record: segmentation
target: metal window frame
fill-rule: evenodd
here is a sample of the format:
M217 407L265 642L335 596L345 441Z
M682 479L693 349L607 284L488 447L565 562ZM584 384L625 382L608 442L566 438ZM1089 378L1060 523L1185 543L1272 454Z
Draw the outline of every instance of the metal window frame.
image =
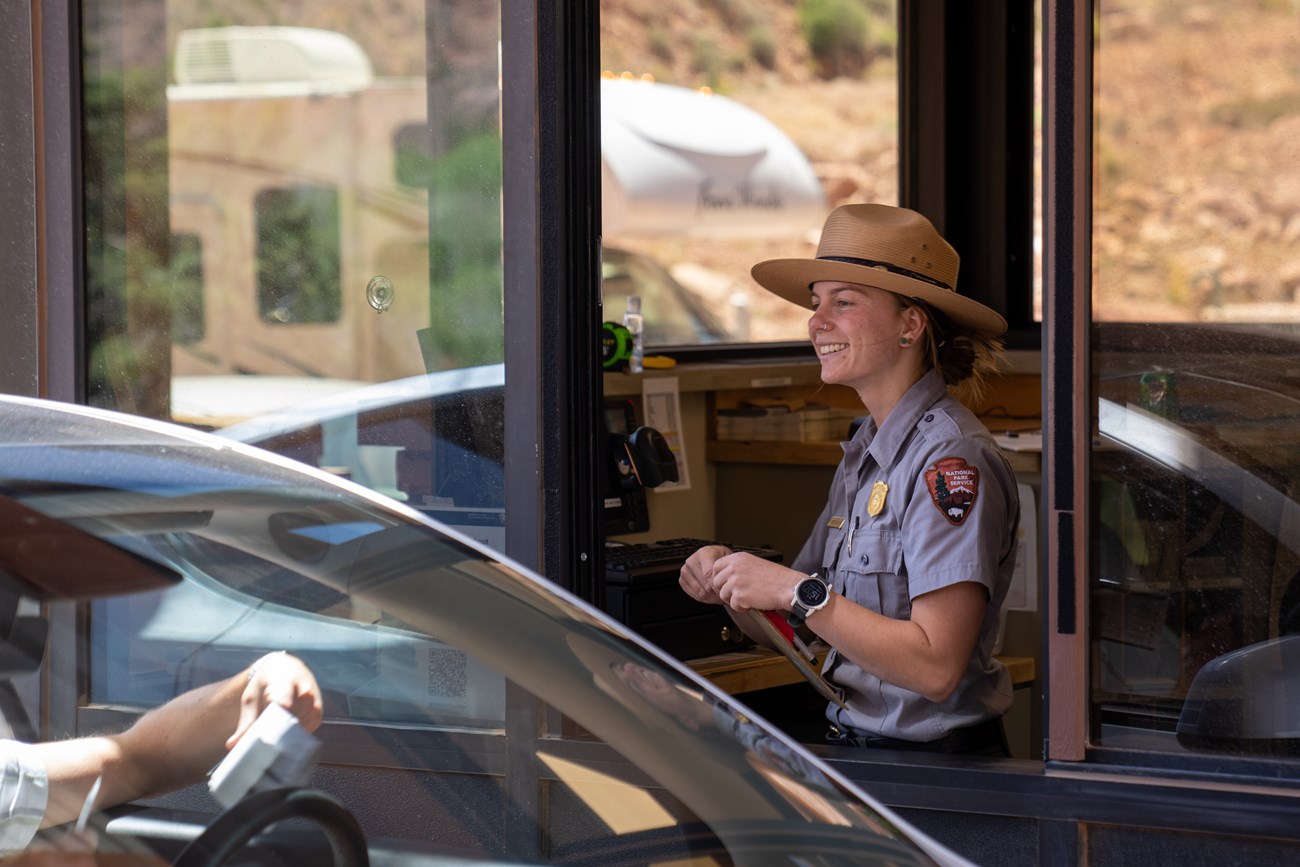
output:
M1043 524L1045 531L1044 681L1047 690L1044 711L1044 754L1048 761L1078 762L1085 759L1088 721L1086 588L1088 540L1088 490L1091 413L1089 389L1078 384L1090 382L1091 131L1092 32L1093 8L1092 0L1058 0L1046 4L1044 26L1043 197L1044 327Z
M958 0L899 0L899 204L925 213L961 253L960 292L1005 313L1010 328L1004 340L1010 348L1038 349L1042 340L1041 327L1033 320L1033 232L1034 16L1036 0L987 0L978 4Z

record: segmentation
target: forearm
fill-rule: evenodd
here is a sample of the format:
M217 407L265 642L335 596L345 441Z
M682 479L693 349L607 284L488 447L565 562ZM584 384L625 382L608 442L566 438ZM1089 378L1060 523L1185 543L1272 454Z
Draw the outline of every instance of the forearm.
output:
M899 620L882 615L858 605L837 594L833 594L827 606L810 617L806 623L818 636L859 667L885 682L917 693L935 702L947 699L958 685L965 670L970 654L950 641L936 641L921 623L910 620Z
M169 792L201 780L226 754L226 740L235 729L239 719L241 694L248 680L247 670L225 680L194 689L144 715L129 729L117 737L125 762L137 772L123 781L131 784L131 791L111 793L116 797L104 798L104 803L120 803L137 798Z
M225 739L235 728L239 712L239 694L248 678L246 671L227 680L199 688L145 714L130 729L119 734L32 745L46 770L49 786L49 801L41 827L63 824L77 818L97 778L102 779L95 801L97 807L114 805L171 791L202 780L207 771L225 755Z
M84 738L33 746L49 780L49 799L43 826L61 824L77 817L97 778L102 780L94 805L98 809L168 792L200 781L271 703L286 708L309 733L320 725L323 713L322 698L314 676L301 660L285 652L275 652L262 657L252 666L223 681L196 688L145 714L129 730L117 735Z

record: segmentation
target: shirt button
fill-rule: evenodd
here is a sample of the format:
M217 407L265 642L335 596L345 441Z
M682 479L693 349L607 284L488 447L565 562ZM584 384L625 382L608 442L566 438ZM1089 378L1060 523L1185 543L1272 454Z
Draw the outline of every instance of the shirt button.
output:
M928 414L924 416L924 421L928 423L928 422L932 422L934 417L933 414Z

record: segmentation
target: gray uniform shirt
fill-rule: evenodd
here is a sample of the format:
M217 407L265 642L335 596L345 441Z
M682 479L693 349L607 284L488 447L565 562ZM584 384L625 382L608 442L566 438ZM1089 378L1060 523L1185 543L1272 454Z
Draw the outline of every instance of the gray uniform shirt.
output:
M836 591L856 603L891 618L909 620L913 598L959 582L974 581L987 588L989 601L976 645L958 688L946 701L937 704L914 692L879 680L833 650L826 659L823 675L844 690L848 711L829 704L827 717L842 728L913 741L933 741L956 729L1003 715L1013 702L1009 672L993 655L1000 613L1014 570L1020 505L1013 472L992 437L971 411L950 395L939 374L931 371L909 389L878 430L870 418L843 447L845 455L835 474L827 505L792 567L800 571L820 573Z

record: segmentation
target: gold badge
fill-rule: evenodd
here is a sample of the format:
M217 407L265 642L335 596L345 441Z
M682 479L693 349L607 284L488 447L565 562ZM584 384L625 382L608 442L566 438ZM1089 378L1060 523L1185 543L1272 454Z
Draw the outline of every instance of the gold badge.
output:
M867 507L868 514L872 517L876 517L883 511L888 490L888 485L882 481L876 481L872 487Z
M832 516L827 523L827 527L834 529L840 529L844 527L846 522L846 518L839 516Z

